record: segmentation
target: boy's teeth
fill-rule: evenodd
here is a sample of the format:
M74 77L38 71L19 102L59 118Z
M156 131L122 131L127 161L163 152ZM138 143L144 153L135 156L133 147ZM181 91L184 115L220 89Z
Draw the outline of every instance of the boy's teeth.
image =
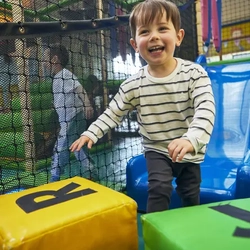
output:
M160 46L155 46L153 47L152 47L148 50L151 52L161 50L164 48Z

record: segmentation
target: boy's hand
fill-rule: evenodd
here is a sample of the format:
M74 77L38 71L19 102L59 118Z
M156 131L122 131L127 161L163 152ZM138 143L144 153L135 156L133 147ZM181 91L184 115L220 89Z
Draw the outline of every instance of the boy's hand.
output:
M186 153L190 153L194 152L194 149L190 141L183 139L175 139L168 145L168 149L170 157L172 158L172 162L181 162L183 158Z
M72 144L69 149L70 149L71 152L77 151L81 151L80 150L85 144L87 144L87 146L90 150L92 147L92 146L94 143L91 139L86 136L82 135L84 136L82 136L74 142Z

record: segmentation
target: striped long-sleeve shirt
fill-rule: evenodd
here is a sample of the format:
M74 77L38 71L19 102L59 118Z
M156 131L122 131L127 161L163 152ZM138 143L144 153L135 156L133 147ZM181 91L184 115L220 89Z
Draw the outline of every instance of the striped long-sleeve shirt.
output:
M169 157L167 146L174 139L181 138L189 140L194 148L195 152L186 154L182 161L189 162L199 163L203 161L206 150L213 128L215 116L215 107L214 98L209 77L203 67L197 64L177 58L177 68L168 76L161 78L155 78L148 73L147 66L142 67L137 74L132 76L122 83L117 93L105 111L83 134L89 137L95 143L108 132L108 130L117 126L122 122L123 118L131 108L136 108L139 127L139 132L142 138L143 147L145 151L153 150L163 154Z

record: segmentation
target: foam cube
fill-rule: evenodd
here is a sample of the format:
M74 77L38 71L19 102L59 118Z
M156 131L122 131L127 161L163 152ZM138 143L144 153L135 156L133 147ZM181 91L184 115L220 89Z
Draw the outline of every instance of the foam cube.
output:
M145 242L145 250L208 250L223 250L221 249L233 250L237 249L244 250L250 250L250 199L239 199L237 200L232 200L191 207L174 209L167 211L146 214L141 216L144 242Z
M0 249L29 250L53 250L57 249L70 250L138 250L137 221L137 206L134 200L123 194L88 180L80 177L73 178L29 189L16 193L0 195Z

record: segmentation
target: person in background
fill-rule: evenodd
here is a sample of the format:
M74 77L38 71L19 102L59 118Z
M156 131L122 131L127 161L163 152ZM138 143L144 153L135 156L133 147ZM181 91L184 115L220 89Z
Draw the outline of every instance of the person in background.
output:
M94 109L94 116L91 122L102 113L103 109L103 87L101 83L96 76L91 74L87 77L86 82L85 88L89 98L90 102L92 105Z
M51 173L51 182L60 180L60 176L64 171L65 166L69 164L70 156L69 145L79 136L79 132L86 130L86 119L92 118L93 114L93 109L91 105L86 92L74 74L66 68L69 60L69 55L67 49L62 45L52 45L51 47L45 50L45 65L53 77L53 88L54 106L59 118L60 130L57 140L54 147L52 160ZM79 152L75 152L75 157L79 162L81 167L81 171L89 171L89 178L93 178L91 175L94 170L94 166L92 160L83 148Z
M118 92L102 115L71 145L70 150L77 153L86 143L90 149L93 144L111 129L120 124L129 110L136 107L137 113L137 119L147 165L148 177L148 194L147 209L148 213L161 211L169 209L172 190L172 181L176 176L177 192L181 198L183 206L191 206L200 204L199 198L201 177L199 164L203 161L213 128L215 116L215 104L210 80L205 70L199 65L189 61L174 57L175 48L180 46L184 36L184 31L181 27L180 14L178 8L174 3L164 0L145 0L134 7L130 16L131 44L135 50L147 63L138 73L130 77L121 84Z

